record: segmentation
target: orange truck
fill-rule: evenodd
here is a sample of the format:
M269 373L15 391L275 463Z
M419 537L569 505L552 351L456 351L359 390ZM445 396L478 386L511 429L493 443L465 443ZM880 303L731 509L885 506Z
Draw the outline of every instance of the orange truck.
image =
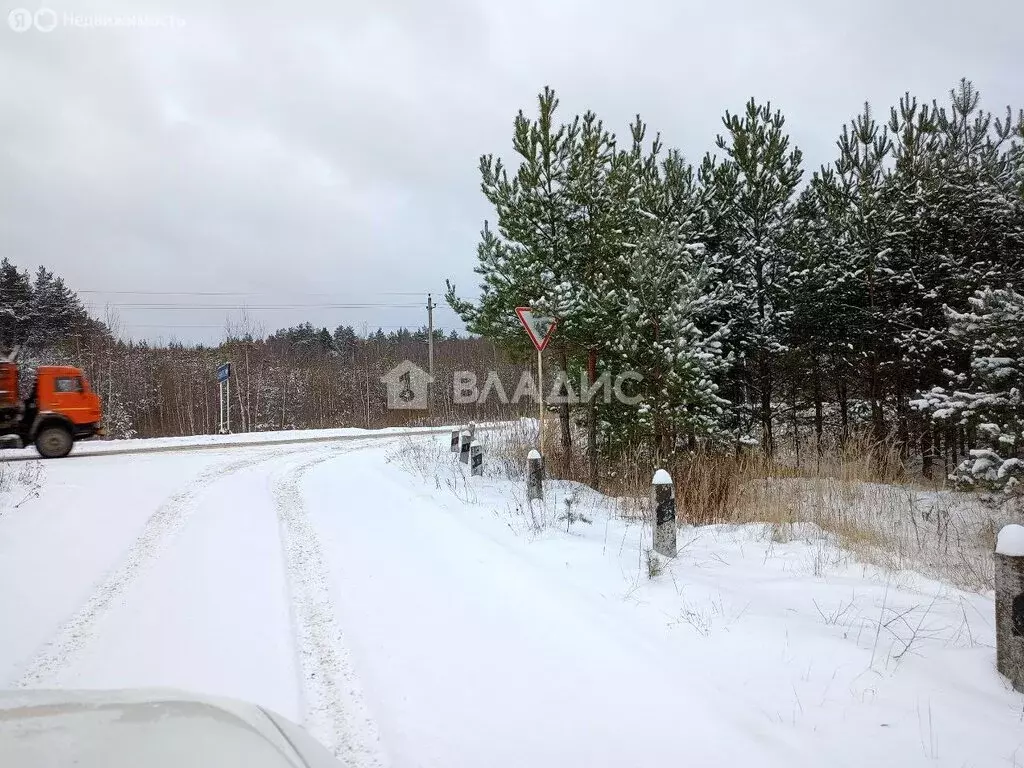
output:
M101 406L99 397L90 388L81 369L65 366L38 366L35 379L24 399L19 394L19 370L15 361L17 354L16 350L8 359L0 359L0 447L27 447L34 444L42 458L59 458L69 455L75 441L103 435Z

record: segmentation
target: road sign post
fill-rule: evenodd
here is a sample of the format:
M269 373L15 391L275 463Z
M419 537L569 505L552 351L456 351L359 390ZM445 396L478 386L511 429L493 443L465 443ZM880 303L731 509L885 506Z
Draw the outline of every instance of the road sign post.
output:
M530 307L517 307L515 311L537 351L538 385L539 415L539 446L542 457L544 453L544 422L545 418L543 382L543 370L542 353L549 341L557 323L557 319L553 317L538 315Z
M220 434L230 434L230 387L231 363L227 362L220 365L217 370L217 377L219 389L219 423L218 430Z
M544 433L545 411L543 385L543 373L542 350L538 349L537 354L538 382L539 416L539 446L542 457L544 454Z

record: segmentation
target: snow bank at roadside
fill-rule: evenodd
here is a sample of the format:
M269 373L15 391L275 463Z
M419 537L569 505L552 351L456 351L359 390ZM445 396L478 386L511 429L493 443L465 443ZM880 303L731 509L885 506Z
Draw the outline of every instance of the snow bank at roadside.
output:
M630 501L611 499L575 483L547 482L546 504L537 509L527 502L524 482L493 462L483 478L474 478L438 440L428 457L419 438L391 454L397 465L404 466L409 495L428 497L438 509L511 551L531 569L542 571L552 591L567 592L598 610L634 639L636 654L664 654L665 662L686 666L685 697L680 696L680 734L686 733L686 700L727 701L786 740L802 744L825 765L1010 765L1024 753L1024 731L1019 727L1024 701L996 672L994 661L994 611L991 595L962 591L912 572L891 572L861 563L811 526L723 525L679 530L679 557L650 566L651 531Z

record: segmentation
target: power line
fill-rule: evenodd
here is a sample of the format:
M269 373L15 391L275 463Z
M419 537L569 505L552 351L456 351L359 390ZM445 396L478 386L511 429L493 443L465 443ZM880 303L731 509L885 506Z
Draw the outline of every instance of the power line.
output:
M120 295L186 296L339 296L337 292L311 292L297 291L293 292L285 291L261 292L231 291L165 291L143 290L78 290L74 293L87 294ZM415 292L367 292L362 295L375 296L422 296L427 291L419 291Z
M119 327L126 328L143 328L147 329L158 328L183 329L224 329L224 324L139 324L118 323Z
M86 290L82 291L71 291L72 294L87 294L91 297L113 296L134 297L150 296L159 297L271 297L282 298L303 297L312 298L316 297L340 300L351 297L357 301L351 294L347 296L334 292L290 292L286 291L268 292L224 292L182 291L113 291ZM424 297L429 291L422 292L371 292L359 294L359 298L366 298L366 302L377 304L386 302L375 301L373 297ZM0 295L23 295L31 301L31 288L28 294L20 289L0 287ZM92 298L92 301L102 301L102 298Z
M403 311L422 310L421 304L380 303L344 304L339 303L303 304L212 304L190 303L148 303L121 302L108 304L84 303L83 308L94 313L99 313L107 309L114 309L132 312L141 310L203 312L234 312L247 313L280 311L289 312L316 310L399 310ZM435 304L435 308L455 314L450 307Z
M190 303L155 303L114 302L105 304L89 303L83 305L95 309L109 307L131 309L153 309L168 310L172 309L195 310L268 310L325 309L388 309L421 308L420 304L406 303L402 304L394 303L324 303L318 304L308 303L286 304L212 304Z
M343 295L336 291L325 291L319 292L278 290L272 291L201 291L189 290L177 291L144 289L134 290L112 289L73 289L64 285L72 293L81 294L128 295L180 296L336 296ZM394 296L421 297L431 290L397 292L387 291L361 291L359 295L370 296ZM0 291L23 292L20 288L0 287ZM30 282L26 287L30 292L33 286Z
M119 327L124 328L130 328L134 329L139 328L151 329L156 328L183 329L215 329L224 330L224 324L177 324L173 323L167 324L150 324L146 323L142 324L118 323ZM367 323L367 326L372 329L400 329L419 330L426 326L417 326L410 324L398 325ZM356 325L348 325L347 327L354 328ZM289 330L287 329L274 329L277 330Z

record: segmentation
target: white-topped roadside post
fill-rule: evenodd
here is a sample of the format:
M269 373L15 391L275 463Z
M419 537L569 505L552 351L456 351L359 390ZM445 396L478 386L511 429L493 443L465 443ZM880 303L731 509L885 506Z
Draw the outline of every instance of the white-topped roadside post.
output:
M479 441L473 440L470 444L470 460L471 476L483 476L483 448Z
M1007 525L1001 529L998 537L995 555L995 602L997 670L1008 679L1017 691L1024 693L1024 525Z
M460 434L459 456L459 460L463 463L468 465L470 460L470 447L472 439L468 430L462 430Z
M527 468L527 484L528 498L530 501L543 499L543 459L541 454L538 450L534 449L528 453Z
M458 453L460 449L460 430L451 430L451 446L450 450L454 453Z
M655 552L666 557L674 558L677 554L676 528L677 524L673 482L668 472L663 469L658 469L653 476L652 485L652 501L653 547Z

